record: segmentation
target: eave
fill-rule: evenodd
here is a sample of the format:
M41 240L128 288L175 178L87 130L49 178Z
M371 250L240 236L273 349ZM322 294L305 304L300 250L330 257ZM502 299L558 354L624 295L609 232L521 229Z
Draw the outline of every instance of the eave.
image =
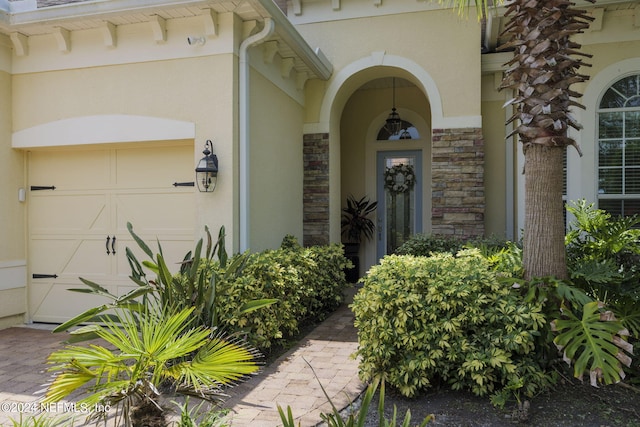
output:
M333 69L327 58L318 49L314 50L302 37L272 0L103 0L87 1L37 8L35 0L23 0L11 2L0 0L0 32L11 36L15 48L19 50L21 41L33 35L50 34L59 39L69 32L80 29L102 28L106 26L116 27L123 24L148 22L154 28L158 27L158 21L179 17L194 16L211 14L212 25L215 25L215 14L233 12L244 21L262 22L266 18L271 18L276 24L276 31L272 39L281 57L293 59L293 66L300 75L325 80L330 77Z

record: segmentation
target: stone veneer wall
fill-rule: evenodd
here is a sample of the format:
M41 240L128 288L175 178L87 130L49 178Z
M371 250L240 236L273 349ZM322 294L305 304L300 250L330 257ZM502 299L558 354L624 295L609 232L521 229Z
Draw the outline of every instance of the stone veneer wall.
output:
M329 136L326 132L316 134L305 134L303 142L304 177L303 192L303 246L329 244L329 143Z
M464 238L484 235L485 196L484 191L484 145L481 128L463 128L459 129L432 129L432 230L433 234L458 236Z

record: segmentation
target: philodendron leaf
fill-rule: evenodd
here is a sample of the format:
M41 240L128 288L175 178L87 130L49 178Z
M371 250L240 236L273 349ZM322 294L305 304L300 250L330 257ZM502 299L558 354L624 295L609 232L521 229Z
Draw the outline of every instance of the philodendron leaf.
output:
M611 311L601 312L602 303L595 301L584 305L582 319L577 318L569 309L563 307L563 313L568 318L554 320L551 325L553 330L560 334L553 340L559 350L563 352L563 358L568 364L574 363L574 376L581 379L584 372L589 372L592 386L597 387L598 383L612 384L620 381L625 376L621 364L630 366L631 358L625 352L632 354L633 346L622 338L630 334L613 315Z

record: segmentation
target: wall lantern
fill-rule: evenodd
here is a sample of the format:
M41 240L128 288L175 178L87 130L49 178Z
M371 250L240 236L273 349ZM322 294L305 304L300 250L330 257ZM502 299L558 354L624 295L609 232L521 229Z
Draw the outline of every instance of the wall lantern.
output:
M199 191L202 192L213 192L217 184L218 164L218 160L216 155L212 153L212 144L211 140L207 140L205 144L205 148L203 151L204 157L199 161L196 170L196 179Z

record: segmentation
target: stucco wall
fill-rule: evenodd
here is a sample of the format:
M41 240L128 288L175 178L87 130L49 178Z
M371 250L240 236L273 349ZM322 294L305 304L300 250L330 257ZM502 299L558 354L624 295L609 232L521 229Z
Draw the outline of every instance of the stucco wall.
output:
M409 59L421 67L432 77L440 92L444 117L471 116L480 115L480 24L473 18L458 17L452 10L431 10L406 14L347 19L337 21L302 24L296 27L312 46L319 46L333 64L335 69L334 76L350 64L377 52L383 51L387 54ZM320 89L316 87L310 87L308 99L310 103L307 108L308 113L320 112L313 102L322 101L321 96L314 96L313 89ZM307 115L307 121L312 122L317 121L318 117Z
M214 193L196 195L200 214L196 221L196 230L203 231L205 225L216 231L222 224L231 232L234 226L234 170L237 159L236 146L234 94L234 74L236 59L231 53L212 56L75 69L18 74L14 76L13 93L13 115L14 131L19 131L30 127L63 119L97 115L120 114L179 120L195 124L194 163L201 158L205 140L212 139L214 152L219 157L220 169L218 185ZM154 165L140 165L142 174L145 168ZM58 140L55 144L65 144Z
M250 222L251 226L250 247L252 251L278 247L286 234L295 235L302 244L303 139L302 126L303 110L302 106L254 70L250 76L251 98L251 129L250 133L251 157Z
M22 321L22 315L26 308L26 261L24 236L25 232L25 210L24 203L20 202L18 196L19 189L24 187L23 173L24 169L24 161L23 154L11 148L11 100L12 96L10 71L11 51L7 39L3 37L0 40L0 183L0 237L0 327L11 325Z
M484 139L485 161L485 196L486 200L485 223L485 232L487 236L495 235L501 237L505 237L507 233L506 168L507 144L514 144L513 139L505 140L505 129L506 113L503 107L505 93L496 91L500 79L494 74L487 74L482 77L482 130ZM515 145L515 149L520 148Z

